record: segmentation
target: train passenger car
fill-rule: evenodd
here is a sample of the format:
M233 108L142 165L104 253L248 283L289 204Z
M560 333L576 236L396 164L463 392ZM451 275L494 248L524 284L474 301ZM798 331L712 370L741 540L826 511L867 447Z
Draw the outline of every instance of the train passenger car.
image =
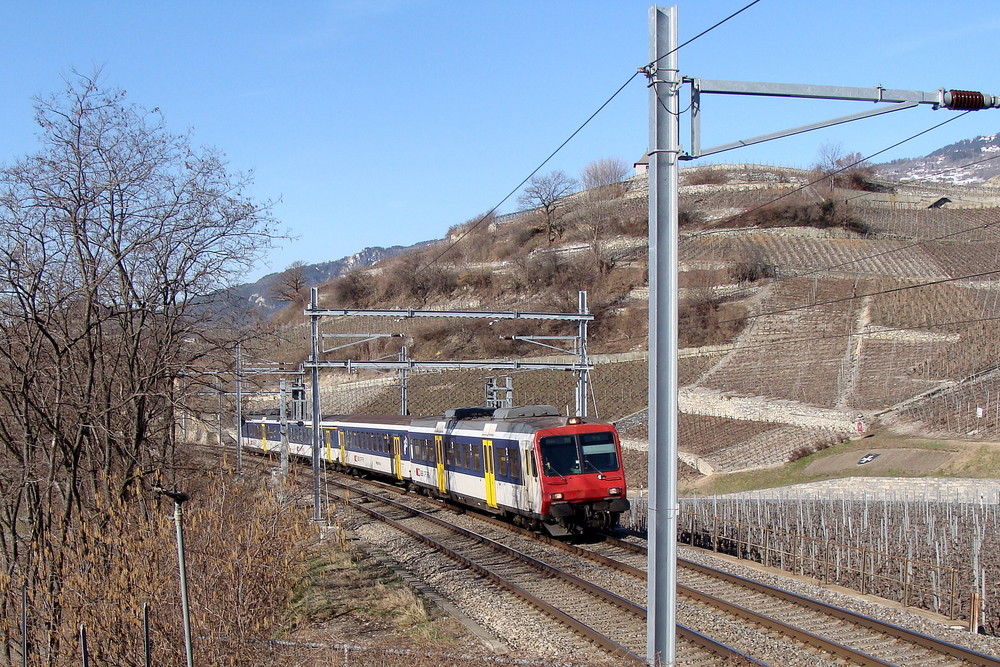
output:
M517 523L547 530L551 534L561 536L597 528L609 528L616 524L621 513L629 509L618 436L612 425L576 417L561 417L553 406L525 406L492 410L473 408L447 411L443 418L415 418L410 428L412 482L464 504L473 505L510 517Z
M409 417L355 415L324 418L320 427L336 434L336 442L332 460L329 456L325 458L348 469L361 470L384 476L391 476L400 481L409 479L409 461L404 449L410 421Z
M324 448L321 458L339 467L390 477L434 495L503 515L518 523L559 536L615 526L621 513L629 509L619 438L612 424L575 417L562 417L553 406L526 406L514 408L464 408L448 410L442 417L400 417L349 415L323 418L322 424ZM277 420L272 416L250 418L244 426L244 445L266 452L275 450L280 437ZM289 450L298 455L311 456L311 424L289 428Z

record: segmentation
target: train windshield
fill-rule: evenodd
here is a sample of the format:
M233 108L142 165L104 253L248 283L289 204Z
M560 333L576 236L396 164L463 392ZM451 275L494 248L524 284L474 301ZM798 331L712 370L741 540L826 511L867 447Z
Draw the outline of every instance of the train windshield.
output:
M587 473L598 473L618 471L619 465L613 432L606 431L601 432L544 437L540 439L540 445L544 474L548 476L563 476Z

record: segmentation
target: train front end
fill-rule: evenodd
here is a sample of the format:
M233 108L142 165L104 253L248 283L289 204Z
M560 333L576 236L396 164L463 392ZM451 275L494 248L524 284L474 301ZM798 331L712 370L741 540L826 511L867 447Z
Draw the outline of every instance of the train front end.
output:
M535 446L542 469L541 479L542 515L546 518L544 525L551 534L559 536L596 530L607 530L616 526L621 514L630 509L618 435L613 426L606 423L586 423L586 418L570 417L565 425L537 430L535 434Z

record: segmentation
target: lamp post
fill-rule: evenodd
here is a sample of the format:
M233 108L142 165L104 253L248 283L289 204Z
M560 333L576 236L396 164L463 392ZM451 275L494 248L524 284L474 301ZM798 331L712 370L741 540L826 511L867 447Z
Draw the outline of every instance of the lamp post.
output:
M153 487L154 492L171 498L174 502L175 511L174 516L176 527L182 613L185 643L186 663L187 667L193 667L193 658L189 609L182 521L182 504L191 498L188 494L176 491L171 491L158 487Z

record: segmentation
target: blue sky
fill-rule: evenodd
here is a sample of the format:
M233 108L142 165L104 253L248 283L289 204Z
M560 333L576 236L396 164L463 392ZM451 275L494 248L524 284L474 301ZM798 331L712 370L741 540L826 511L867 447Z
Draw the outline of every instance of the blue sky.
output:
M171 130L192 131L193 143L221 149L233 169L255 171L255 198L279 200L274 213L298 239L276 249L247 279L254 279L298 261L312 263L337 259L373 245L407 244L443 236L449 228L493 208L647 60L649 3L632 0L512 0L497 3L451 0L174 2L50 1L0 3L0 19L5 27L0 70L5 92L0 98L0 162L6 164L37 149L31 97L58 91L71 68L87 73L102 67L105 83L127 90L130 101L146 107L160 107ZM765 0L679 52L681 73L701 78L936 90L941 87L978 90L1000 95L995 44L1000 43L1000 4L993 0L958 0L949 4L919 0L839 1ZM957 114L923 107L715 156L711 161L810 166L824 142L869 155ZM639 77L541 171L560 169L575 177L591 161L609 156L633 163L646 150L648 109L645 82ZM713 96L703 103L703 146L710 146L865 109L864 103L747 100ZM879 161L925 154L942 145L1000 130L1000 109L970 114L879 157ZM678 4L680 39L686 40L747 4L751 0L680 0ZM516 209L514 196L500 210Z

